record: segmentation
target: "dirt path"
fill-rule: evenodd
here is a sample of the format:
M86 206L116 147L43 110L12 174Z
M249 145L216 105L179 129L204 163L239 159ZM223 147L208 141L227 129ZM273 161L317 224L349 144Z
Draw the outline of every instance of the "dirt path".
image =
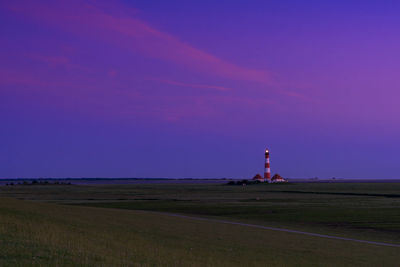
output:
M333 239L340 240L355 242L368 244L381 246L396 247L400 248L400 244L387 243L383 242L379 242L364 240L350 238L335 236L321 234L301 231L282 228L271 227L259 225L243 223L216 219L197 217L183 215L179 214L171 213L158 212L148 211L142 211L144 212L153 213L170 216L200 221L204 221L220 223L249 227L262 229L276 231L291 233L300 234L309 236L313 236L323 238Z

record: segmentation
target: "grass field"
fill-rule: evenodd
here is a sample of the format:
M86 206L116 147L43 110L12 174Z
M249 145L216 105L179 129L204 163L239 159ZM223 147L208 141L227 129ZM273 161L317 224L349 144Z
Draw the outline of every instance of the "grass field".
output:
M393 183L371 184L308 184L293 184L237 186L194 184L154 185L58 186L54 185L16 186L0 187L0 197L7 197L0 200L0 265L63 265L122 266L126 265L149 266L159 265L200 266L310 266L397 266L400 259L400 248L380 246L257 229L242 226L172 217L167 215L150 213L145 211L157 211L184 214L300 230L318 233L400 244L400 184Z

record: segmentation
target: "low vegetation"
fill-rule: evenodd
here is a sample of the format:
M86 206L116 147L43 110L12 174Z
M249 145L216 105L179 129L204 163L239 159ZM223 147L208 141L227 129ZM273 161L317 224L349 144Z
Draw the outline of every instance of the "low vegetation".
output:
M25 186L30 185L71 185L71 182L64 182L54 181L50 182L46 180L31 180L31 181L13 182L6 183L5 186L23 185Z
M263 182L256 180L252 180L242 179L244 180L234 181L230 181L226 184L229 185L243 185L241 186L247 185L251 185L260 184Z
M158 211L184 214L266 225L382 242L400 243L400 213L398 209L400 202L400 184L282 184L246 186L167 184L144 185L65 186L49 185L25 186L21 185L0 187L0 266L180 266L311 266L397 266L400 258L400 248L388 247L264 230L242 226L172 217L147 211Z

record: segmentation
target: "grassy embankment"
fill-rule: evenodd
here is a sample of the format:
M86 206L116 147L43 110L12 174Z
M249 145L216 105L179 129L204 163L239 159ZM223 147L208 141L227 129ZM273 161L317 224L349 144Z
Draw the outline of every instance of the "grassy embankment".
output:
M396 266L400 258L400 249L286 233L276 232L239 226L171 217L158 214L148 214L135 210L154 210L190 214L292 228L386 242L398 242L400 226L400 184L298 184L294 185L251 186L191 185L35 186L1 187L0 195L35 200L113 208L109 209L60 205L53 203L41 203L8 199L0 199L0 265L25 265L32 263L51 265L125 265L129 263L140 265L263 265L330 265L334 266L355 265L372 266L381 265Z

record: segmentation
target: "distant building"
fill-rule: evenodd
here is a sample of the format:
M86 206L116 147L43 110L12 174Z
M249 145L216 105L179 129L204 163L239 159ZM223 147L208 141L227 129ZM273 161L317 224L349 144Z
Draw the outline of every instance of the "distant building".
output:
M269 151L267 148L265 151L265 157L264 174L264 181L269 182L267 183L271 182L271 173L270 164Z
M257 181L264 182L265 181L263 177L259 174L256 174L252 179L253 181Z
M260 174L256 174L252 179L252 181L256 181L270 183L274 183L287 182L287 180L286 180L278 174L276 174L271 178L270 159L270 154L269 149L265 149L265 155L264 172L264 176L263 178Z
M287 180L286 180L278 174L276 174L272 177L271 181L272 183L287 182Z

